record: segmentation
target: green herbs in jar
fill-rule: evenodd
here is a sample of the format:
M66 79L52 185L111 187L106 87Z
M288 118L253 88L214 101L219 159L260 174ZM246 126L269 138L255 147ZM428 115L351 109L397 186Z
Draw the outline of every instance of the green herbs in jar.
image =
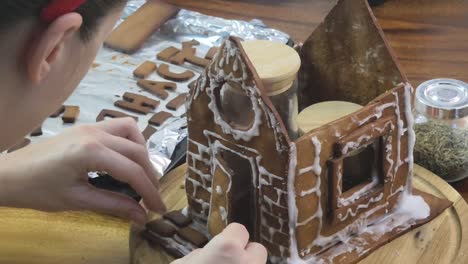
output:
M468 177L468 129L462 128L455 128L441 121L431 120L426 123L415 124L416 139L416 143L414 151L414 158L415 162L443 178L449 182L456 181Z

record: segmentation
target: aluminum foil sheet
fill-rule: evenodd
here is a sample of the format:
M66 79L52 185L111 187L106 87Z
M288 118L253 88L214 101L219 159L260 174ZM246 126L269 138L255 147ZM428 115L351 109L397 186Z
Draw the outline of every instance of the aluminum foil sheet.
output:
M220 46L224 40L231 36L236 36L246 40L253 40L257 39L277 41L286 44L289 39L288 35L280 31L266 27L260 20L254 20L250 22L235 20L228 20L216 17L207 16L196 12L185 10L181 10L178 15L173 19L168 21L161 29L162 32L168 35L197 35L206 38L209 44L216 46Z
M171 111L166 108L166 104L178 95L189 91L187 84L196 79L203 69L199 67L188 64L180 66L170 65L171 70L183 72L187 69L196 72L196 77L184 83L178 83L177 91L169 92L170 96L167 100L160 100L139 88L133 75L133 70L146 60L154 61L159 65L161 61L156 60L156 54L170 46L181 48L181 42L196 39L202 44L197 47L197 55L203 58L212 45L217 46L232 33L244 39L269 39L286 43L289 37L285 34L276 30L266 28L263 24L258 22L252 23L241 21L236 21L207 16L198 13L185 10L181 10L177 16L166 23L161 31L157 32L147 41L142 49L135 54L127 55L104 47L99 52L93 66L75 91L64 104L69 105L76 105L80 107L80 115L75 125L95 123L96 118L102 109L117 110L138 117L138 125L141 131L145 129L152 114L140 115L115 107L114 102L121 99L125 92L137 93L160 101L161 103L156 112L164 110L173 114L174 118L165 122L162 127L158 127L158 132L152 136L148 142L148 148L152 162L161 176L169 164L172 153L179 141L187 135L185 114L186 110L182 107L176 111ZM63 124L61 118L48 118L43 124L43 136L31 138L33 142L56 135L72 125ZM133 0L128 3L120 22L144 4L145 0ZM148 79L159 81L166 81L154 72Z

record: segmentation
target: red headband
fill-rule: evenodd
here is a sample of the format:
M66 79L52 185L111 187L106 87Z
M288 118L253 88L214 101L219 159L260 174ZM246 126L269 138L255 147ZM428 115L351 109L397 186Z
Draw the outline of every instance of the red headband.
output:
M80 7L80 6L86 2L86 0L52 0L48 5L43 8L40 15L40 19L44 22L48 23L52 23L54 20L63 15L74 11Z

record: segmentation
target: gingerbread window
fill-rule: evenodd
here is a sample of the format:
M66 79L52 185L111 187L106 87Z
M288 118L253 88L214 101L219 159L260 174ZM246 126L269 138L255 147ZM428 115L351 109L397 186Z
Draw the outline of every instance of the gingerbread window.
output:
M241 130L248 130L252 125L254 121L255 117L255 113L253 109L252 99L248 95L244 89L237 83L230 81L228 81L220 86L214 89L215 98L220 112L221 117L228 125L234 129Z
M391 178L393 174L393 162L396 158L391 150L393 145L398 138L395 131L396 118L392 116L375 121L360 128L346 136L339 141L335 143L335 157L329 161L331 219L332 223L338 223L348 221L354 219L363 213L386 201L389 192L385 190L392 187L386 186L387 178Z

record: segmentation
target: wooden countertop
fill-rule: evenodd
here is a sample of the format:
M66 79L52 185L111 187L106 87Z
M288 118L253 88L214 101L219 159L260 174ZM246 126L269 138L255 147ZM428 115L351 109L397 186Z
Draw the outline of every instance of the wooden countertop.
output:
M384 4L372 8L399 60L412 85L416 87L424 81L436 78L453 78L468 82L468 0L386 0ZM232 19L250 20L256 18L263 20L268 26L279 29L290 34L294 41L303 42L313 31L332 6L334 1L330 0L230 0L166 0L166 1L181 7L207 14ZM468 202L468 179L453 185Z
M449 77L468 82L468 37L468 0L386 0L384 4L372 8L399 60L411 83L415 86L426 80L441 77ZM256 18L263 20L268 26L279 29L291 35L296 42L302 42L308 37L333 5L333 0L239 0L235 1L223 0L165 0L181 7L211 15L227 18L249 20Z

